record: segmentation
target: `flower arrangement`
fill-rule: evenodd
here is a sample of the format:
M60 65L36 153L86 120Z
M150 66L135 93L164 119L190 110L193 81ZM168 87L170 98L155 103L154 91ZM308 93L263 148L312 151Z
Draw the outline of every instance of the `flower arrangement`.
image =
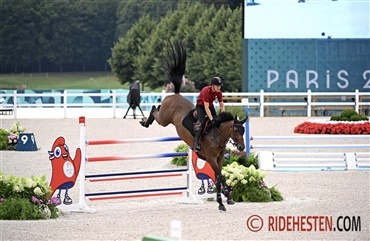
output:
M12 125L12 127L8 130L4 129L0 129L0 150L15 150L18 142L18 138L21 133L25 132L26 129L22 127L21 127L19 121Z
M16 177L12 175L6 176L4 173L0 172L0 220L31 220L40 219L55 218L59 216L59 211L56 206L60 204L58 200L54 197L49 200L50 192L50 188L46 180L46 176L44 175L40 177L33 176L30 178L20 177Z
M260 170L255 168L254 165L247 167L240 165L236 162L232 163L223 168L222 173L226 179L226 184L233 188L232 197L234 201L239 202L258 202L281 201L284 199L281 193L276 189L276 185L272 187L268 187L265 183L264 180L266 173Z
M370 134L370 122L363 121L355 122L357 123L351 122L334 121L326 122L322 122L308 121L298 125L294 129L294 133L311 134L363 134L365 135Z
M335 115L331 116L330 121L323 120L309 121L300 124L294 128L294 133L311 134L362 134L367 135L365 134L370 134L370 123L365 115L360 115L355 111L351 109L345 109L339 115Z

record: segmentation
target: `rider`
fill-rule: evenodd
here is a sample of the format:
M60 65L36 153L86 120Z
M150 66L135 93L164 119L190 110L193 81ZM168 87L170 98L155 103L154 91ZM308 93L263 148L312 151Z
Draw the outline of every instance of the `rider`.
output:
M220 112L225 111L223 100L223 96L221 91L222 83L222 79L216 76L212 78L210 86L207 86L202 89L197 99L196 107L198 118L201 124L195 135L195 139L194 150L196 151L200 151L199 138L205 126L207 116L210 121L211 125L214 125L214 120L213 120L216 116L216 112L213 103L217 97L219 104L220 108Z

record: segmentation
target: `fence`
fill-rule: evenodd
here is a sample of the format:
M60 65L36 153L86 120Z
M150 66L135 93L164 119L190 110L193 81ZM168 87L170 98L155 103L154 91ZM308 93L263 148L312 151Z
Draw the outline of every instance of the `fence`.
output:
M360 92L357 90L353 92L313 92L309 90L306 92L264 92L262 89L260 92L250 93L246 92L236 93L224 93L224 98L225 106L238 107L249 106L249 115L262 117L269 116L327 116L339 111L350 108L361 114L369 115L370 103L370 92ZM18 90L10 91L0 90L0 113L5 114L10 114L9 118L26 118L33 117L42 118L46 115L39 114L39 110L48 110L47 118L75 118L84 114L88 117L96 117L84 112L89 109L100 108L99 114L110 118L123 117L124 113L128 108L127 97L128 93L112 90L102 93L76 93L76 91L51 92L33 93L18 93ZM164 97L172 93L141 93L141 101L140 106L145 111L149 111L152 105L158 105ZM195 103L198 93L181 93L184 97Z
M251 142L258 140L264 141L271 140L278 142L283 141L291 143L267 144L250 144L250 148L258 151L258 156L259 168L262 170L287 171L305 171L328 170L370 170L370 135L304 135L300 136L250 136ZM353 139L357 142L363 139L363 143L345 143L337 144L333 143L327 144L319 144L318 141L323 140L330 140L330 138L344 141ZM290 152L280 151L280 150L299 150ZM331 149L340 150L333 152L326 152ZM299 141L308 141L311 143L299 143ZM325 152L318 152L317 149L325 150Z
M81 165L79 174L79 203L71 205L62 205L58 207L64 211L91 212L95 212L95 210L90 208L86 202L86 198L92 201L123 198L144 197L167 195L178 195L183 194L182 198L177 202L199 204L203 202L195 197L192 190L192 174L193 170L191 161L193 153L190 149L186 152L162 153L129 155L123 156L88 156L86 153L86 146L103 145L124 144L158 142L181 141L180 137L164 137L152 138L130 139L122 139L86 140L86 128L83 121L79 120L84 124L80 128ZM175 157L177 156L185 156L189 158L188 164L186 169L170 169L152 170L140 171L86 174L86 163L99 162L119 161L130 160ZM147 189L125 190L123 191L117 190L101 192L86 192L85 181L96 182L119 181L138 179L157 178L178 177L186 174L186 182L182 186L170 187L161 187L153 189Z

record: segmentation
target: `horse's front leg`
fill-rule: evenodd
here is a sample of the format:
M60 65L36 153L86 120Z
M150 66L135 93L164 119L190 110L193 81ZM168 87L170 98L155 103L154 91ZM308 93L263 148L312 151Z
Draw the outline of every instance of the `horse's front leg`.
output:
M153 105L150 113L148 118L142 118L142 120L140 122L141 125L147 128L153 123L155 119L154 115L157 111L157 108Z
M223 194L227 197L227 203L228 205L232 205L235 204L235 203L232 198L232 188L227 186L225 178L220 174L221 175L220 180L222 187L221 189ZM225 151L225 149L219 156L217 160L218 167L219 166L222 170L223 159Z
M222 204L221 190L221 186L222 186L220 178L221 176L221 174L217 176L216 185L217 194L216 195L217 201L219 204L219 210L222 211L226 211L226 209L223 203Z

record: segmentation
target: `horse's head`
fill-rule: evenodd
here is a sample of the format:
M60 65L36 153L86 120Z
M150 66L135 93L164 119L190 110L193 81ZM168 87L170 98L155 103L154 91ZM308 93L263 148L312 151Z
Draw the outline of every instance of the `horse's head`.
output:
M238 120L237 116L235 116L234 121L231 127L232 131L230 136L233 142L232 144L237 147L237 148L239 151L243 151L245 148L245 143L244 136L245 130L244 123L248 120L248 116L246 117L242 120Z

